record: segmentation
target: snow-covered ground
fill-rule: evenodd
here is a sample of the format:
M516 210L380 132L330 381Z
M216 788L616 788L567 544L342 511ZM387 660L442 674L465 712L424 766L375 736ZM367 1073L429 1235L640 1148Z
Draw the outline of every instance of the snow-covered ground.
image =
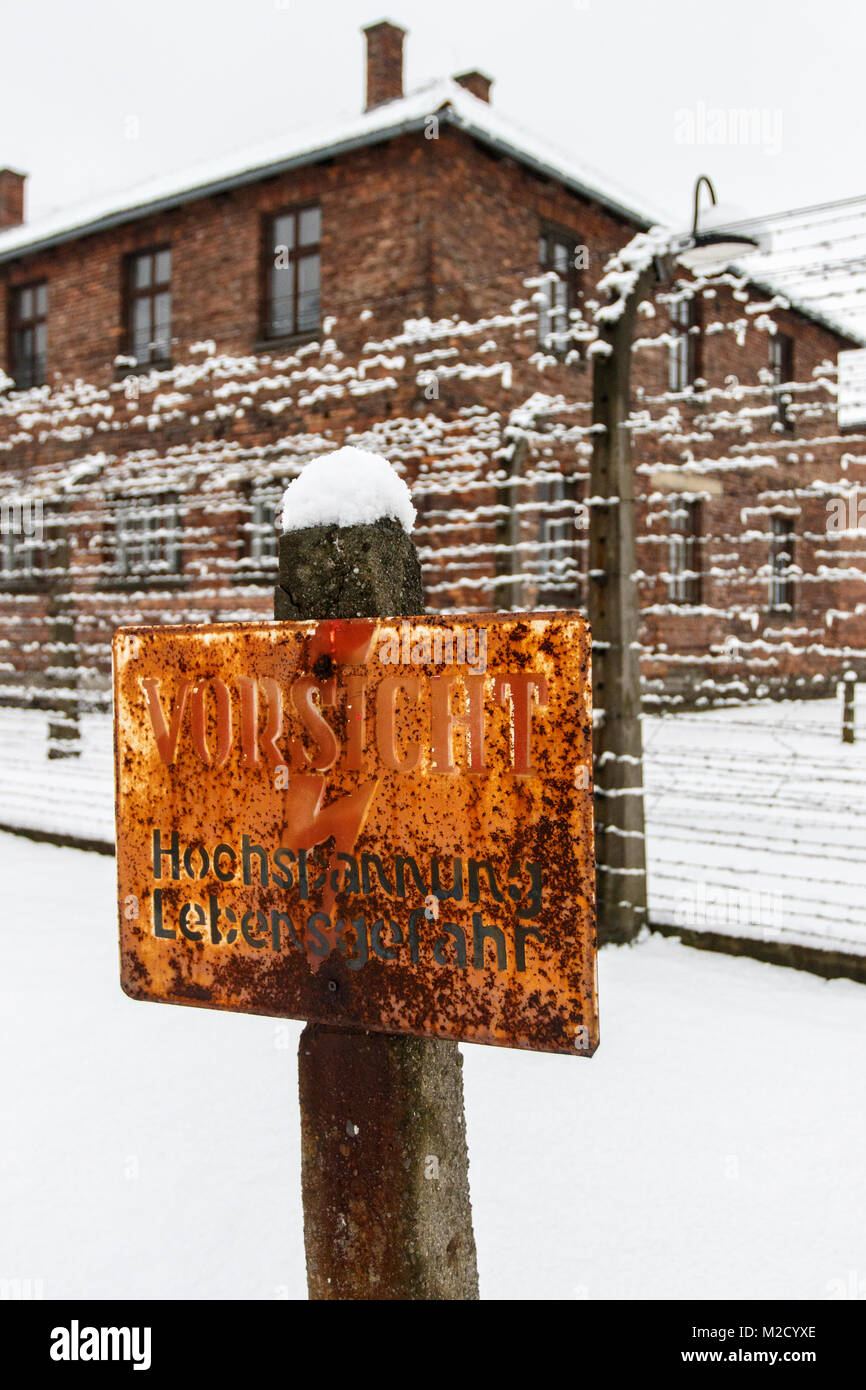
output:
M830 947L855 954L866 950L866 692L860 686L856 744L841 744L841 706L835 700L765 703L644 720L650 916L657 923ZM102 713L83 717L83 757L74 761L46 760L47 715L41 712L0 709L0 824L43 829L108 841L113 840L113 780L110 718Z
M866 994L862 986L694 950L653 936L632 948L604 949L600 965L602 1044L592 1061L473 1046L465 1048L472 1192L484 1298L827 1298L866 1286L863 1155L866 1144ZM0 1149L0 1275L40 1282L44 1297L304 1298L295 1053L299 1024L132 1002L119 988L112 860L0 834L4 896L0 1031L5 1061L0 1077L4 1141Z

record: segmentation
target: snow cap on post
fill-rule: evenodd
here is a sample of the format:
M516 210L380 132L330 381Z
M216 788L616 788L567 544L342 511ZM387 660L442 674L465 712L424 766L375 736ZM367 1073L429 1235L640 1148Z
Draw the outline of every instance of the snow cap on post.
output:
M279 620L373 617L421 614L424 610L420 563L410 534L416 516L408 487L384 457L348 446L310 462L285 490L279 551L279 581L275 591L274 616Z
M283 499L281 530L285 533L315 526L335 525L341 527L370 524L381 518L392 518L400 523L406 533L411 533L416 514L407 485L382 455L351 447L344 447L310 462L288 486Z

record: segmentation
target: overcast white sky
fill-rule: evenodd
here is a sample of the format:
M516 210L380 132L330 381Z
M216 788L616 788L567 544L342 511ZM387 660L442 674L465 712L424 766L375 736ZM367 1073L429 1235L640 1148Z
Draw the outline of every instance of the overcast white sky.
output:
M3 80L0 92L0 163L30 172L29 218L287 132L361 110L364 24L387 16L407 29L407 88L477 65L495 78L494 103L503 113L686 223L694 178L703 171L713 176L721 200L751 215L863 193L863 55L866 21L859 0L721 0L711 5L699 0L500 0L390 0L386 7L340 0L148 0L133 6L109 0L3 0ZM727 113L746 109L756 112L753 141L733 144Z

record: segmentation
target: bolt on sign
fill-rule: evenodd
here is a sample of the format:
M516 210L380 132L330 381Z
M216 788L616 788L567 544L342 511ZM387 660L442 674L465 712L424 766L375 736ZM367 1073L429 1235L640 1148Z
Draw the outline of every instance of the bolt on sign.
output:
M590 638L585 622L574 613L246 623L121 629L113 643L120 943L123 989L134 998L589 1056L598 1044L591 764Z

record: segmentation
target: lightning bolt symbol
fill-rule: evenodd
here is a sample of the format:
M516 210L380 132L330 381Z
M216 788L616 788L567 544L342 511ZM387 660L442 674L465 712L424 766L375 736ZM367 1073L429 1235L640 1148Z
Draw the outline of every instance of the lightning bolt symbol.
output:
M320 910L331 919L337 893L332 886L332 872L339 869L338 852L352 855L378 785L378 778L366 783L344 796L323 806L327 778L316 774L302 774L294 777L286 794L282 845L296 849L308 850L334 837L334 849L327 867L325 886ZM315 973L324 958L308 954L308 962ZM335 933L330 938L332 950L336 945Z
M285 793L282 845L297 850L309 850L333 837L334 847L326 872L326 879L320 910L331 919L330 945L333 950L336 945L332 916L337 893L331 882L334 872L339 869L338 853L352 855L380 780L376 778L325 805L326 778L322 774L294 774ZM322 655L329 655L335 665L365 664L368 659L378 625L377 619L363 620L322 620L308 641L307 661L311 668ZM324 958L308 954L308 962L315 973Z

